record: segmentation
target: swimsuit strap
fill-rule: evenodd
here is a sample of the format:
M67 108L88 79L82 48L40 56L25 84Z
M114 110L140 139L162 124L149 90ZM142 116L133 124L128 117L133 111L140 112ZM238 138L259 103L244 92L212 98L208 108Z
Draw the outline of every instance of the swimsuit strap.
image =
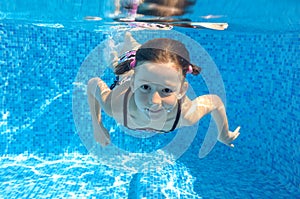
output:
M123 126L127 127L128 129L127 124L127 108L128 96L131 90L130 91L130 87L129 87L124 96L123 107ZM181 113L181 100L178 100L178 105L176 117L172 127L171 130L167 131L163 131L161 132L165 132L167 133L175 130L179 121Z
M178 100L178 105L176 117L173 125L170 131L174 131L175 130L180 118L181 112L181 100Z
M130 87L129 87L124 96L123 107L123 111L124 109L123 114L123 124L126 128L127 126L127 108L128 96L131 90Z

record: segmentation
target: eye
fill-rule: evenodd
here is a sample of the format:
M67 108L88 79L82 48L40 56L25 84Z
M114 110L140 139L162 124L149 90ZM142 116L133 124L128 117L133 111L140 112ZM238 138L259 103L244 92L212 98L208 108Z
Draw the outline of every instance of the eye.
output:
M141 89L145 91L151 90L151 87L150 86L145 84L145 85L140 86Z
M165 88L161 91L164 93L172 93L173 91L172 90L168 88Z

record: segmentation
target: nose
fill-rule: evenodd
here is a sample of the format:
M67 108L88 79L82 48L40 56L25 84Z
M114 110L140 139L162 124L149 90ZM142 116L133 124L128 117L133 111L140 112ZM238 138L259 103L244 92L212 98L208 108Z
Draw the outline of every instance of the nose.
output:
M154 104L160 105L162 102L162 100L158 92L157 91L153 93L151 97L151 104L156 105Z

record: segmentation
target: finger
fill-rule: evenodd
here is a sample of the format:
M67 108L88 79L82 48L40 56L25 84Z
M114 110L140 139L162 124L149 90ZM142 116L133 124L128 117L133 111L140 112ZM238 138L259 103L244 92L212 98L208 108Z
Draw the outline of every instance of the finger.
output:
M238 133L241 127L239 125L234 132L236 133L237 131Z
M237 133L233 138L234 141L240 134L241 133Z

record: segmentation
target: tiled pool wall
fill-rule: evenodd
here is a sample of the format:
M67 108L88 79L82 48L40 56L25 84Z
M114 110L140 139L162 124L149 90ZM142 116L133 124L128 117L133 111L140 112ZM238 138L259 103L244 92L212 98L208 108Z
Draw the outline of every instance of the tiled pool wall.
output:
M256 165L267 171L269 167L272 173L280 173L282 182L288 186L295 186L299 193L300 183L300 115L300 61L299 57L300 37L299 33L279 33L275 32L271 33L239 32L223 32L203 34L199 31L187 31L186 34L201 43L214 60L220 71L225 85L228 114L230 124L233 128L238 125L242 125L240 140L236 146L243 148L235 152L239 152L241 162L250 162L249 166Z
M300 82L299 78L300 74L299 54L300 38L299 33L284 33L218 32L214 31L180 29L181 32L191 37L202 45L210 55L218 67L223 79L226 91L226 103L229 121L232 129L239 125L242 125L241 134L236 144L235 153L229 153L227 158L237 160L248 165L257 166L280 175L288 186L299 187L300 181L300 153L299 149L300 143L300 121L299 117L300 109ZM77 135L72 116L72 83L81 64L90 51L106 38L105 34L83 30L72 30L49 28L23 24L0 23L1 47L0 62L1 66L0 81L1 104L0 109L2 116L0 131L0 149L1 155L22 153L26 151L30 153L60 153L70 150L84 150Z

